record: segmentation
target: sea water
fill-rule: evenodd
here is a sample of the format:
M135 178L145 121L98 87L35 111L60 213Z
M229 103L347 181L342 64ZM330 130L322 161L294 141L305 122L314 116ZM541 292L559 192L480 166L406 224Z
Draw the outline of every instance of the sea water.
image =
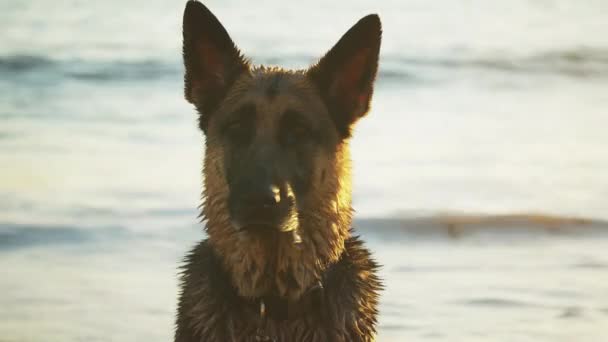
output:
M224 24L239 47L254 63L303 68L318 60L356 20L369 13L379 13L383 23L381 62L370 114L357 125L353 140L355 225L383 266L386 289L382 297L378 340L509 341L607 341L608 332L608 160L608 2L602 1L333 1L268 1L206 1ZM0 11L0 341L164 341L171 340L177 293L177 268L184 253L205 234L197 218L202 179L201 170L204 136L197 130L195 111L183 98L183 68L181 62L181 19L184 2L160 1L3 0Z

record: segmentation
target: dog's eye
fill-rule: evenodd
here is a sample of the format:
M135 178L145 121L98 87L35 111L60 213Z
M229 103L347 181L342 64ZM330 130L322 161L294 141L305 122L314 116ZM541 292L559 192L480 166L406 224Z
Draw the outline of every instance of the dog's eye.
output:
M315 138L313 127L303 114L294 110L287 110L282 117L279 132L279 139L281 143L286 146L295 146L311 142Z
M227 122L222 128L223 135L229 139L237 143L243 142L243 143L247 141L250 135L248 123L246 120L235 120Z
M228 119L221 124L220 129L223 136L232 141L238 143L246 143L250 140L255 122L255 108L253 104L244 104L233 113L232 113Z
M242 121L238 120L233 120L223 125L222 130L225 134L229 135L243 129L243 125Z
M244 126L242 121L240 120L235 120L228 122L224 127L224 131L232 131L240 129L244 128L242 127Z
M289 146L290 145L294 145L308 141L312 138L312 134L310 129L306 126L302 125L296 125L285 132L283 139L284 144Z
M309 128L303 125L297 125L292 131L293 135L299 138L310 138L310 132Z

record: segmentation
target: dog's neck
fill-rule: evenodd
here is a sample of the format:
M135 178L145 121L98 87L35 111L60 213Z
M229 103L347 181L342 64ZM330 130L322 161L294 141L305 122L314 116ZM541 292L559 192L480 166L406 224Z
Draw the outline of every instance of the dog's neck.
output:
M209 240L222 262L224 268L230 276L234 286L240 296L248 298L258 298L266 296L277 296L292 300L297 300L321 279L325 270L339 259L344 249L344 241L348 238L351 221L350 206L347 213L338 215L334 212L331 216L318 214L313 217L301 216L299 232L303 241L295 245L291 233L282 233L278 232L263 236L248 232L238 232L229 226L229 222L219 222L209 219L207 225ZM324 219L332 216L332 220Z

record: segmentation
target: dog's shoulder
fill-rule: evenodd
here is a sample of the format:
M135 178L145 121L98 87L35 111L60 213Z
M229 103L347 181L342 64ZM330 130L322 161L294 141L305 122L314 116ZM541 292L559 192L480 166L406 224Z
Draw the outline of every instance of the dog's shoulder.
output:
M363 291L368 290L373 292L381 289L382 285L380 279L377 275L380 265L373 259L369 250L358 236L352 236L345 241L345 248L342 256L334 267L332 278L341 279L345 282L355 282L353 285Z
M207 272L221 269L221 264L213 249L207 240L202 240L191 249L186 255L183 261L183 265L181 266L182 272L182 281L198 273L209 273Z
M193 296L199 297L209 295L214 297L221 296L224 302L230 299L236 295L235 289L229 286L230 282L229 275L225 272L220 259L207 240L203 240L196 245L184 258L184 263L181 267L181 279L182 297L188 297L191 301ZM204 298L195 298L199 300Z
M356 269L375 272L379 269L379 266L372 257L371 253L359 236L353 235L345 241L345 252L348 257L340 260L348 265L355 266L355 270Z
M350 340L363 341L371 340L375 333L376 319L378 312L379 295L383 287L382 283L378 275L379 266L375 261L361 239L357 236L353 236L345 241L345 250L341 258L333 267L326 281L326 310L328 310L335 322L343 322L345 334Z
M208 340L221 341L224 332L220 329L210 329L216 325L220 313L236 299L235 291L231 286L227 275L222 268L221 261L207 241L203 240L199 243L186 255L181 270L181 288L178 305L175 341L190 341L204 339Z

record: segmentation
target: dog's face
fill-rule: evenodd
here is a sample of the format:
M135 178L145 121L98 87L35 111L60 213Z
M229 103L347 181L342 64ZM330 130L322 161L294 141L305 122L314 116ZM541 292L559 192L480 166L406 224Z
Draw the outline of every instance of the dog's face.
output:
M220 216L227 223L224 228L247 234L264 234L282 232L303 233L306 219L330 210L337 211L339 202L350 208L349 160L347 144L353 124L368 111L377 66L381 32L379 18L374 15L365 17L349 30L342 38L318 63L307 70L293 71L263 67L252 68L242 56L216 17L199 2L189 1L184 16L185 97L198 108L200 127L206 135L205 176L207 216Z
M232 228L241 231L257 232L272 231L294 231L299 227L298 211L306 210L304 200L312 192L321 190L325 179L323 174L339 140L336 131L323 103L313 86L304 74L259 68L236 79L235 85L227 94L227 100L210 117L206 127L208 153L219 156L213 162L225 177L228 195L228 207Z

